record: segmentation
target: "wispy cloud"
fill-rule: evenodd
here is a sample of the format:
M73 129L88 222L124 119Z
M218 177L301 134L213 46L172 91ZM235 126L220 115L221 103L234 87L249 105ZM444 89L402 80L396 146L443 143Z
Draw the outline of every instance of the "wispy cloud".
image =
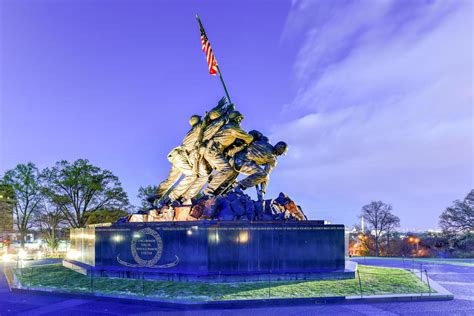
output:
M274 128L273 139L287 139L291 147L288 157L281 159L281 165L271 181L294 184L291 189L294 196L300 196L304 207L313 218L324 218L349 224L354 222L361 205L373 199L382 199L393 204L405 227L416 228L436 227L438 214L454 199L461 198L474 186L473 139L473 100L472 1L298 1L293 4L282 39L289 42L294 34L303 36L304 40L294 64L295 84L298 88L293 102L284 109L288 113L304 113L286 124Z

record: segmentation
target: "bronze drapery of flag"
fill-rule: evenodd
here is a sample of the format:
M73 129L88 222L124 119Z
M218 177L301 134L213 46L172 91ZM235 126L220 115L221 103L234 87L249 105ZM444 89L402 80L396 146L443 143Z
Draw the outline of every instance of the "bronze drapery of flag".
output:
M201 41L202 49L205 53L209 71L210 74L215 76L215 75L219 74L219 77L222 84L228 100L231 104L231 100L227 88L223 79L221 70L217 62L208 38L201 21L198 15L195 16L199 24L201 35Z

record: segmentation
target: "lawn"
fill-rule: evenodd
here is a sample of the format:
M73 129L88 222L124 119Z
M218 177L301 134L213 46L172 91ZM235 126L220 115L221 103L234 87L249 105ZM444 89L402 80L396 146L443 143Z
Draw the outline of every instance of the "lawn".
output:
M322 281L288 281L223 283L179 282L112 278L101 277L91 278L75 272L60 265L49 265L14 271L23 287L56 289L66 291L84 293L96 292L111 295L120 295L145 296L163 300L196 301L277 298L344 296L360 296L360 288L358 279ZM359 265L363 295L423 293L429 293L428 286L422 282L413 274L406 270Z

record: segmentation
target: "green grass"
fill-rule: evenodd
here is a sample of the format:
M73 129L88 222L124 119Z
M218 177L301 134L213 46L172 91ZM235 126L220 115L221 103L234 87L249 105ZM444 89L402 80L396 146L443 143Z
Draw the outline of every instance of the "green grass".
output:
M198 301L248 299L312 297L343 296L356 296L361 294L358 279L321 281L287 281L224 283L176 282L110 278L101 277L92 279L88 277L58 265L49 265L32 268L23 269L23 273L16 269L15 273L23 287L46 288L84 293L95 292L116 295L130 295L151 297L166 300ZM428 286L407 270L364 266L359 265L362 286L364 296L386 294L429 293Z
M409 263L413 261L417 262L421 262L441 264L448 264L452 265L463 266L474 267L474 259L462 259L454 258L450 259L436 258L413 258L391 257L352 257L355 258L362 258L382 260L405 260L405 262Z

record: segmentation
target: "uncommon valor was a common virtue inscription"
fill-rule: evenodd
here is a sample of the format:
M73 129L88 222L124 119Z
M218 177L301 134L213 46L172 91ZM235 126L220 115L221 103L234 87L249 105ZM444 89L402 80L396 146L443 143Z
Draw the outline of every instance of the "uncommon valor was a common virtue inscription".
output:
M117 255L117 260L120 264L128 267L155 268L167 268L175 266L179 263L179 259L177 255L175 261L169 263L157 265L161 258L163 250L163 243L162 239L157 231L151 228L143 228L132 234L131 249L131 253L135 263L130 263L120 259L120 254Z

